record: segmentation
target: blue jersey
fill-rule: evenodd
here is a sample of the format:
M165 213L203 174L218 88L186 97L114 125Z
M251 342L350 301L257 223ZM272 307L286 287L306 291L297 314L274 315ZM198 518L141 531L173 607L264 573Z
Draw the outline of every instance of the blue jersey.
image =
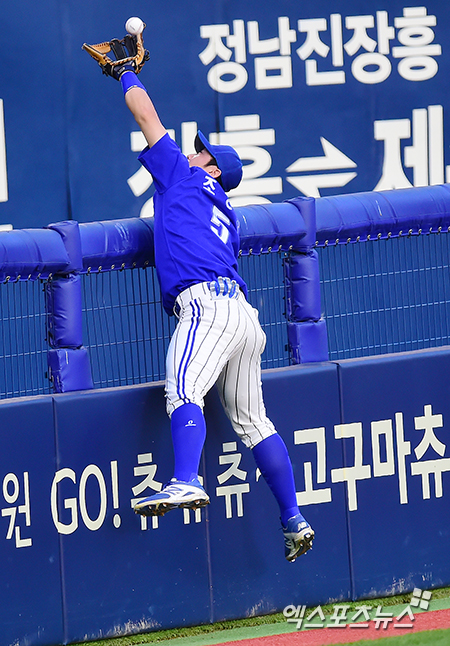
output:
M237 259L239 248L238 221L226 195L219 183L200 167L189 167L189 162L167 133L151 148L145 148L139 156L139 160L152 175L156 191L154 197L154 226L155 262L165 310L171 315L177 296L184 290L197 283L215 280L219 275L235 280L247 296L247 289L245 283L238 273Z

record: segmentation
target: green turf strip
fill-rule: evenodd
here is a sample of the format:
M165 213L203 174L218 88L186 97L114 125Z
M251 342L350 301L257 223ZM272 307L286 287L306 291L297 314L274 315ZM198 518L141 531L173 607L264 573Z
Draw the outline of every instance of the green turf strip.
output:
M295 624L288 624L282 613L277 614L223 622L195 627L183 628L177 628L143 634L89 642L88 646L136 646L157 643L169 646L211 646L237 640L242 640L273 635L283 634L296 631ZM410 592L406 594L380 599L361 600L354 602L339 602L322 606L323 613L328 617L334 612L334 605L349 605L349 624L351 621L351 611L363 605L372 606L371 617L375 614L377 606L382 606L382 612L392 612L395 618L409 603L412 596ZM450 646L450 630L437 630L385 638L381 641L380 646L388 646L392 642L392 646L419 646L431 644L439 646ZM450 609L450 588L433 590L429 610ZM420 637L429 633L440 640L440 632L444 635L442 641L420 641ZM366 644L375 643L367 640L363 640L354 644ZM401 641L406 638L418 638L419 641ZM412 608L415 615L422 611L417 608ZM314 608L310 608L305 615L309 614Z

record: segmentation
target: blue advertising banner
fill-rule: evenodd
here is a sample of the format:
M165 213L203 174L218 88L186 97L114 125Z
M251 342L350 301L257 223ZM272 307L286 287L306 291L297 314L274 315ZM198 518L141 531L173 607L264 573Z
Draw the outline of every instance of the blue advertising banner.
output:
M450 62L445 46L450 24L450 6L442 0L431 0L427 4L380 0L307 0L299 5L283 0L258 4L246 0L217 2L173 0L168 11L167 2L84 0L53 0L38 8L27 0L2 8L6 57L2 71L0 126L0 223L18 227L46 225L50 221L72 218L81 221L152 215L152 178L137 163L137 153L146 143L124 104L119 83L103 76L95 62L80 48L84 42L93 44L125 35L124 23L130 15L138 15L148 24L143 36L151 57L141 74L165 125L185 153L192 152L194 135L199 127L211 140L235 145L246 164L243 183L229 194L234 205L280 201L299 195L319 197L334 194L442 184L448 177L448 79ZM19 23L27 51L17 60L17 27ZM42 35L51 33L51 45L42 46Z
M450 348L293 367L264 372L263 383L267 411L287 445L293 464L299 506L316 531L313 550L293 564L286 562L278 508L249 451L238 441L213 389L204 402L208 433L200 472L212 503L202 511L174 510L162 518L137 517L132 508L136 501L160 490L172 475L173 453L162 383L17 399L0 403L2 448L0 464L2 591L0 646L32 646L88 640L271 613L294 607L312 607L325 603L366 599L446 586L450 583L448 493L450 462L448 433Z
M0 469L1 491L0 497L1 561L0 585L2 602L0 606L0 642L2 646L17 644L43 645L61 643L64 634L63 619L63 602L61 594L61 565L59 536L55 531L49 504L52 479L56 467L55 452L55 436L53 418L53 405L50 397L36 397L9 401L3 400L0 405Z
M208 552L205 523L182 525L179 513L163 519L139 517L131 510L135 502L153 490L159 490L170 479L171 453L170 427L160 387L144 387L93 391L81 398L75 394L55 398L55 414L59 438L58 468L53 481L59 505L51 507L56 529L61 536L62 557L65 563L63 596L65 600L66 634L69 642L151 630L162 626L207 623L210 616L210 584L205 556ZM92 590L98 590L102 598L101 605L92 595Z
M356 598L365 598L382 593L396 594L410 588L413 581L422 581L421 587L426 588L431 580L444 587L450 576L448 554L450 546L450 529L442 527L440 519L448 516L448 504L445 499L449 481L450 459L448 424L449 406L449 388L447 376L449 351L421 351L414 354L415 360L411 362L408 353L340 363L340 379L342 391L352 395L343 399L342 424L334 428L335 438L343 444L344 468L337 470L332 477L334 482L347 482L352 560ZM433 541L420 537L418 526L423 520L427 534L436 537Z
M67 192L67 150L66 83L59 0L49 0L43 7L30 0L21 0L15 5L4 3L1 12L5 58L2 63L0 93L0 225L11 224L15 228L42 226L64 215L65 220L70 213L70 205Z

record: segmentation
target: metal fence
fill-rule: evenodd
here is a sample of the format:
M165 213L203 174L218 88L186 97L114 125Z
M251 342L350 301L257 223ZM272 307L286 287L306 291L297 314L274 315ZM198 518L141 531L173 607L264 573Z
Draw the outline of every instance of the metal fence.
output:
M1 313L0 352L0 398L35 395L51 392L50 383L46 377L47 367L46 319L43 293L44 281L34 280L15 282L7 281L0 284L0 309Z
M420 235L318 247L323 312L327 325L330 360L359 357L450 345L450 237L448 233ZM159 288L154 268L126 269L122 271L94 272L83 275L84 344L89 350L95 387L108 387L156 381L164 378L165 353L177 320L166 315L162 308ZM2 316L0 359L0 398L45 394L51 390L47 375L47 352L43 280L0 283L0 304ZM260 311L260 319L267 336L267 344L262 363L263 369L287 366L289 362L283 279L283 252L240 258L240 271L249 286L249 300Z
M327 326L330 359L341 359L415 350L448 345L450 341L450 277L449 273L450 237L449 233L429 233L340 245L334 245L319 249L322 300Z
M161 297L155 270L151 267L146 268L88 274L83 277L85 344L89 350L95 387L120 386L164 379L165 369L165 357L170 338L175 328L176 319L167 315L162 308ZM263 369L288 365L287 330L284 315L284 295L282 254L271 253L258 256L241 257L240 262L240 272L249 286L249 301L260 310L260 318L267 337L267 344L262 363Z

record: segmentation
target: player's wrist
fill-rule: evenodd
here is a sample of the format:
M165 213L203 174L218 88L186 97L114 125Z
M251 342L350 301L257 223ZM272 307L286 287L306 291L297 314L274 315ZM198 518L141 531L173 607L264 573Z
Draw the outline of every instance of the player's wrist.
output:
M138 77L134 71L130 69L125 69L121 75L120 80L122 87L124 96L131 88L136 87L140 88L145 91L147 90L140 81Z

